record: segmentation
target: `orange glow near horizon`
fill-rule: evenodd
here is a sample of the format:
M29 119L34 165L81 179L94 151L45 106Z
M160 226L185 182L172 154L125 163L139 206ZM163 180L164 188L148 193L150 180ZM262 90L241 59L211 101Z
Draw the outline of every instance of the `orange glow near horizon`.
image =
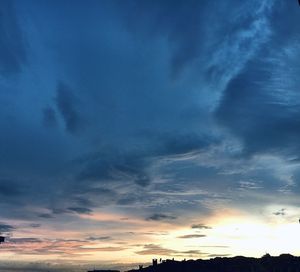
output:
M97 233L93 232L94 237L89 239L88 235L80 231L55 230L50 228L46 230L38 229L30 229L18 230L5 244L1 245L1 260L11 260L18 258L26 261L43 260L50 260L58 262L70 260L77 262L99 261L128 263L133 262L146 262L155 257L183 259L188 258L209 258L215 256L228 256L241 255L259 257L267 253L278 255L282 253L300 254L298 246L300 242L299 234L300 228L299 224L291 222L265 222L258 218L252 217L233 209L226 209L206 219L211 228L193 229L189 226L180 225L173 227L172 223L157 224L157 222L150 222L137 218L125 219L127 226L124 231L123 226L119 229L100 229ZM120 214L96 213L92 215L79 215L82 220L112 221L114 222L122 218ZM32 239L28 237L32 235Z

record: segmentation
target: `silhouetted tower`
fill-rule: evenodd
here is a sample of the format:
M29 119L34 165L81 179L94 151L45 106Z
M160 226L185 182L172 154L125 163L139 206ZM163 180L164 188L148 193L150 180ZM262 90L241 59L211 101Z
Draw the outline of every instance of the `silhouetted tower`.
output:
M0 244L5 242L5 237L1 236L0 237Z
M153 259L152 261L152 265L155 266L157 266L157 259Z

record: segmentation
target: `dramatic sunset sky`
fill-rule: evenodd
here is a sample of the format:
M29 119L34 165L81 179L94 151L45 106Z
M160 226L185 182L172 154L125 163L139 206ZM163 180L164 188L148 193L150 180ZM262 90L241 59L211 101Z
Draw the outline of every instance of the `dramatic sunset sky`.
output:
M297 0L161 0L113 0L109 1L43 0L0 0L0 232L7 237L7 243L0 244L0 271L12 267L44 267L49 270L62 264L75 266L83 264L118 267L151 261L152 257L181 259L239 255L261 256L267 252L273 255L288 253L300 255L300 83L300 8Z

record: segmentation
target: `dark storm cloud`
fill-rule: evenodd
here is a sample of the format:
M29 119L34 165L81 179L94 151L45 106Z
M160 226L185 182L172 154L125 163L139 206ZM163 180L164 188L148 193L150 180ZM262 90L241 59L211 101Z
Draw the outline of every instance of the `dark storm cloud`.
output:
M117 204L125 206L127 205L131 205L136 203L140 200L134 195L135 196L129 195L125 195L127 196L122 196L117 202Z
M66 130L71 133L75 133L78 132L81 127L81 118L80 118L78 110L76 108L76 99L70 88L64 83L61 82L58 84L56 97L55 99L57 108L61 115L65 124Z
M84 207L89 207L91 208L95 206L96 205L92 202L93 201L85 197L79 196L74 196L73 200L76 205Z
M53 215L58 215L66 213L67 213L71 212L67 210L62 208L52 208L51 211Z
M73 206L77 206L84 207L91 209L101 206L115 203L118 201L120 192L118 192L112 189L100 187L93 184L88 185L86 184L78 184L73 186L73 188L71 188L70 193L73 197L69 200L71 201Z
M272 24L272 35L268 41L267 46L261 48L257 54L238 75L231 80L225 90L221 101L216 113L218 120L232 133L239 138L244 146L244 150L245 154L265 153L271 153L297 156L299 148L298 138L300 131L298 121L300 117L299 106L297 102L299 96L297 92L299 81L296 75L300 69L300 65L294 60L299 59L299 47L295 42L295 37L299 37L299 28L297 11L292 7L294 3L288 2L278 1L278 5L275 5L274 10L270 17ZM280 24L277 19L287 13L291 15Z
M175 220L177 217L170 215L159 213L155 213L157 214L154 214L146 218L147 221L158 221L171 220Z
M282 49L286 46L295 41L295 38L299 40L299 25L298 23L299 9L295 8L295 2L291 1L286 1L278 0L273 7L273 11L271 14L271 19L273 32L272 39L272 45L276 47L277 46ZM279 17L280 18L285 19L279 21ZM285 16L288 12L289 16Z
M184 155L185 154L194 152L198 152L207 148L212 145L218 144L221 141L212 135L208 135L202 134L204 135L192 134L179 134L179 132L176 136L164 135L157 140L163 145L159 149L158 154L164 156Z
M84 159L78 161L83 167L81 171L78 175L78 179L82 181L89 181L93 182L106 181L131 181L143 187L149 185L151 182L151 176L149 172L149 169L156 157L171 156L179 156L194 152L198 152L210 146L210 145L218 143L218 139L208 137L208 136L192 134L172 136L168 135L154 137L152 146L146 146L141 150L134 151L137 153L125 154L114 149L100 152ZM152 136L149 137L151 140Z
M79 214L91 214L92 212L92 210L88 208L84 207L69 207L68 210Z
M14 5L15 5L14 1L4 0L0 2L0 72L4 76L9 76L14 74L20 72L27 58L26 53L25 44L22 31L20 27L20 21L18 20Z
M41 218L48 219L54 218L55 217L51 214L45 213L41 214L36 215Z
M119 153L113 150L107 153L100 154L90 160L88 160L83 164L84 166L83 170L79 173L78 178L80 180L101 181L126 180L130 180L141 186L145 186L149 184L150 180L146 172L146 167L147 165L146 160L143 156L129 155L116 155Z
M71 23L81 19L83 29L91 28L85 22L85 12L88 10L88 19L100 26L105 25L107 20L112 21L109 30L99 27L95 36L76 31L63 22L66 15L58 13L55 22L51 20L53 5L49 4L46 14L49 21L43 19L43 24L57 54L63 61L59 62L59 70L67 77L60 82L72 82L72 84L60 83L54 92L56 117L55 118L54 106L42 107L44 124L50 125L60 121L57 117L61 118L68 132L79 135L83 127L83 119L89 121L90 129L76 142L66 136L62 141L66 145L50 148L56 153L59 148L71 158L91 151L98 152L98 156L88 159L61 176L64 181L61 188L66 198L60 196L66 210L70 207L83 207L90 209L101 202L96 202L90 188L95 188L94 184L125 184L129 181L143 187L149 187L154 179L151 169L157 157L177 156L198 152L220 141L210 134L207 115L198 102L202 100L201 91L193 91L195 86L186 83L182 86L174 84L172 80L189 66L202 53L201 33L208 32L199 13L211 10L209 0L201 5L196 1L189 5L179 1L174 5L167 2L161 4L148 2L143 3L118 4L95 6L95 11L105 10L104 14L95 19L88 8L86 9L77 5L67 12ZM116 202L124 206L141 200L127 195L117 196L121 189L117 189L114 196L107 194L105 204ZM126 11L133 12L131 4L146 15L141 17L144 23L131 23ZM74 198L84 194L93 203L73 203ZM173 48L170 64L165 55L164 46ZM164 26L152 25L153 14ZM162 46L159 39L167 37L167 43ZM128 23L128 32L124 32L124 19ZM134 25L143 25L143 29L134 29ZM65 11L66 6L62 3L59 10ZM50 63L57 68L58 64L51 59ZM150 38L147 34L153 31L157 32ZM165 15L173 20L165 20ZM171 82L169 76L170 72L173 76ZM50 93L47 100L51 102ZM98 33L102 39L98 41ZM141 35L145 39L137 39ZM183 20L188 15L189 20ZM125 46L120 47L120 41ZM109 148L108 152L102 151ZM54 193L51 197L57 197ZM57 30L52 33L51 29Z
M226 90L223 98L217 112L217 116L221 123L228 127L231 131L241 139L244 145L245 153L268 152L289 152L296 153L299 148L298 137L300 130L298 123L300 116L299 106L292 101L290 101L287 95L290 91L291 95L296 91L290 86L276 86L278 78L272 79L270 73L273 73L272 63L263 63L260 59L250 63L244 71L231 81ZM285 73L282 69L279 73Z
M16 197L21 194L21 192L19 184L12 180L6 179L0 179L0 195L2 195L2 197Z
M0 180L1 214L13 218L37 219L48 225L63 224L68 220L78 223L83 214L93 214L97 209L111 207L125 212L128 219L132 215L152 221L169 221L175 224L184 224L198 220L186 221L186 217L204 216L230 203L239 207L253 204L253 200L245 196L250 190L270 193L284 185L283 177L292 175L280 172L284 166L280 161L276 171L261 165L239 154L241 144L245 155L287 150L295 155L299 146L297 121L300 117L297 104L298 74L298 60L297 34L289 36L289 27L298 15L294 9L288 19L278 8L273 15L272 1L230 1L217 4L213 1L106 1L85 3L78 1L71 6L64 1L18 3L18 12L13 9L9 1L0 4L1 10L9 9L0 19L0 46L1 72L11 74L22 71L20 79L1 84L0 130L0 171L6 179ZM30 19L24 22L31 58L26 57L22 36L17 21L25 17ZM193 229L210 229L206 225L194 224ZM285 93L287 81L294 82ZM12 207L17 198L19 211ZM299 23L290 30L296 34ZM274 200L266 197L260 203ZM31 64L21 69L26 60ZM281 2L284 9L291 5ZM294 73L287 72L290 66ZM237 188L243 188L235 195ZM278 44L273 51L274 43Z
M42 116L42 122L44 126L49 127L55 127L57 124L56 115L54 109L50 107L47 107L43 109Z
M3 232L10 232L16 229L15 228L15 227L11 225L5 224L0 222L0 233Z
M170 72L171 76L175 79L186 70L188 70L195 65L198 61L202 61L205 54L213 54L213 50L217 50L217 45L224 42L222 34L229 34L229 38L226 42L230 43L230 35L237 40L240 31L245 30L252 24L255 19L255 13L248 11L251 10L258 11L261 3L252 1L252 5L231 0L229 4L222 3L216 3L209 1L171 1L165 1L161 2L155 1L131 1L128 3L121 2L121 8L127 10L122 15L126 20L129 30L136 36L142 36L145 40L148 36L153 37L163 37L167 39L171 46ZM208 22L210 22L210 30L219 32L220 36L214 38L217 40L206 40ZM230 17L241 11L243 16L240 16L238 24L233 25ZM223 68L219 65L212 65L211 70L219 71L219 75L224 72ZM218 17L223 14L224 24L218 25ZM244 44L242 45L251 47L251 41L248 45Z
M128 11L122 15L126 18L130 30L137 34L138 31L140 35L157 35L166 36L174 46L174 50L171 62L171 75L175 77L191 62L199 55L199 47L202 43L203 19L201 15L208 7L210 1L189 1L189 3L182 1L173 1L172 3L169 1L160 2L156 1L132 1L125 3L120 1L122 8ZM141 22L141 24L137 24L137 22Z
M207 66L204 73L212 80L221 80L224 74L228 73L226 65L232 66L233 62L229 63L227 58L229 54L234 58L239 54L249 54L255 46L256 39L250 39L255 37L257 33L255 29L260 26L259 18L265 15L263 9L269 5L261 1L253 1L250 3L233 0L228 3L223 2L217 3L210 1L165 1L161 2L155 1L130 1L129 3L120 1L121 5L122 11L127 10L121 14L125 19L129 29L135 37L152 38L163 38L167 40L170 45L170 73L173 79L178 79L180 76L188 71L192 73L191 69L195 68L201 70L205 65L198 66L199 62L204 62L205 55L209 55L213 58L216 57L225 62L221 63L213 63L212 59L207 60ZM208 37L207 33L216 32L217 35ZM219 16L223 16L223 23L219 25ZM274 1L269 1L270 7ZM242 35L245 31L248 35ZM220 48L221 44L225 48ZM239 14L238 19L236 14Z

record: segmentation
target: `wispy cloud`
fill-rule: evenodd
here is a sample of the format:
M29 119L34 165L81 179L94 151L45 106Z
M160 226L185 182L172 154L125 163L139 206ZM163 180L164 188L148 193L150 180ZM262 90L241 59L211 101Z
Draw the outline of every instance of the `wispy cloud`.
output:
M147 221L156 221L171 220L175 220L177 217L170 215L160 213L156 213L146 218Z
M182 235L177 237L183 239L187 239L202 238L207 236L203 234L202 234L188 234L186 235Z
M204 224L194 224L190 227L193 229L211 229L213 228Z

